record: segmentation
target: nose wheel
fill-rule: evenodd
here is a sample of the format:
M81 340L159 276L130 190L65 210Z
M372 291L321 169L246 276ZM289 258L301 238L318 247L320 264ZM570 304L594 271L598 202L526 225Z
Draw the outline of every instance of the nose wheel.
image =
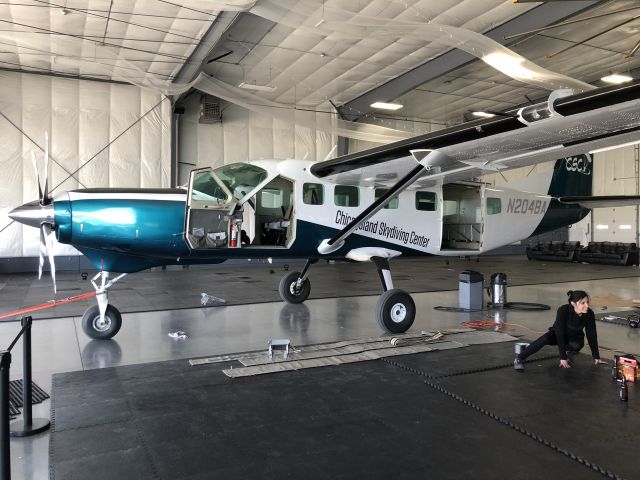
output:
M107 307L103 320L101 317L98 305L94 305L86 310L82 318L82 328L86 335L94 339L110 339L118 333L122 325L122 318L120 313L116 308L109 304Z

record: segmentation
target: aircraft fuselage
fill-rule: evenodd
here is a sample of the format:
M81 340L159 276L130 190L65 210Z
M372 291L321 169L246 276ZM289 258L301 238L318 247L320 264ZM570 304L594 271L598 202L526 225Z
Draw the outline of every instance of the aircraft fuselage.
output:
M476 255L525 238L542 229L549 229L575 222L584 216L588 210L563 206L562 210L553 209L553 197L468 182L406 190L358 228L340 249L326 256L318 253L320 242L341 230L384 190L373 186L344 186L322 181L308 173L309 161L259 161L249 163L264 171L264 178L238 192L232 192L232 180L228 181L226 198L213 200L195 189L217 187L211 180L204 187L191 183L189 189L87 189L67 192L54 200L54 221L58 241L72 245L88 257L97 269L129 273L159 265L178 264L218 263L230 258L294 257L299 258L343 258L352 248L377 247L395 250L405 255ZM200 169L199 175L212 175L213 169ZM232 241L234 224L237 229L235 247ZM210 178L219 180L220 173Z

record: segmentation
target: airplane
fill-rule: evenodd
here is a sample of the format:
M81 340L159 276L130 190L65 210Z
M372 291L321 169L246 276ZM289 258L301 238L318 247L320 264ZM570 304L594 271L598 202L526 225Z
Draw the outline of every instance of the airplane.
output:
M50 198L46 178L37 200L11 210L9 218L41 230L41 267L46 253L54 273L52 240L75 246L99 271L92 280L98 303L85 311L82 320L83 331L94 340L114 338L122 325L121 313L108 300L108 289L126 275L153 267L167 265L215 264L234 258L307 258L304 269L285 274L279 284L280 297L288 303L304 303L310 293L309 267L320 260L372 261L378 270L383 291L376 305L375 318L382 329L393 334L408 331L417 315L414 301L408 293L393 286L389 260L398 256L474 256L583 219L593 207L640 204L640 196L591 197L592 159L587 152L640 140L640 82L574 94L569 90L553 91L547 101L390 144L320 162L297 160L257 160L192 170L187 188L142 189L94 188L72 190ZM546 176L546 191L498 187L476 180L482 175L558 159L553 172Z

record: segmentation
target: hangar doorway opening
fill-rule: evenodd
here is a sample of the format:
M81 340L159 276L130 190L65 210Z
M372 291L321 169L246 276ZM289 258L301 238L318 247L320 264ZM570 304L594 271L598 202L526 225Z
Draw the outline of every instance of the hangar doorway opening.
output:
M192 250L224 248L279 247L286 248L293 242L295 233L294 210L294 185L292 181L280 176L269 178L266 170L260 167L244 163L227 165L214 169L208 167L194 170L190 173L186 226L186 241Z
M443 222L441 250L478 250L482 244L483 226L483 217L481 197L481 186L474 184L455 183L443 185Z

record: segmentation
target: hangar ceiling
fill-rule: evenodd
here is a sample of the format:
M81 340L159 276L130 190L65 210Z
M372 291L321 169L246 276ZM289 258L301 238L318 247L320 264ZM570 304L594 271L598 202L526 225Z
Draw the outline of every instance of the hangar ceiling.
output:
M325 25L342 20L353 30L380 22L423 22L428 25L443 24L485 33L543 67L595 85L608 72L631 72L640 64L635 52L640 36L640 5L634 0L536 2L504 0L281 0L236 1L192 0L173 2L166 0L12 0L0 2L0 69L159 85L187 83L201 71L234 87L242 83L273 88L251 92L262 99L301 108L327 111L338 105L342 114L351 119L368 115L409 119L445 125L461 123L472 110L501 110L544 97L549 91L516 81L471 56L439 41L418 41L403 35L400 27L392 34L363 36L359 39L325 31ZM368 105L372 99L398 102L405 106L395 113L373 112ZM562 26L534 31L560 22ZM505 33L517 36L504 40Z

